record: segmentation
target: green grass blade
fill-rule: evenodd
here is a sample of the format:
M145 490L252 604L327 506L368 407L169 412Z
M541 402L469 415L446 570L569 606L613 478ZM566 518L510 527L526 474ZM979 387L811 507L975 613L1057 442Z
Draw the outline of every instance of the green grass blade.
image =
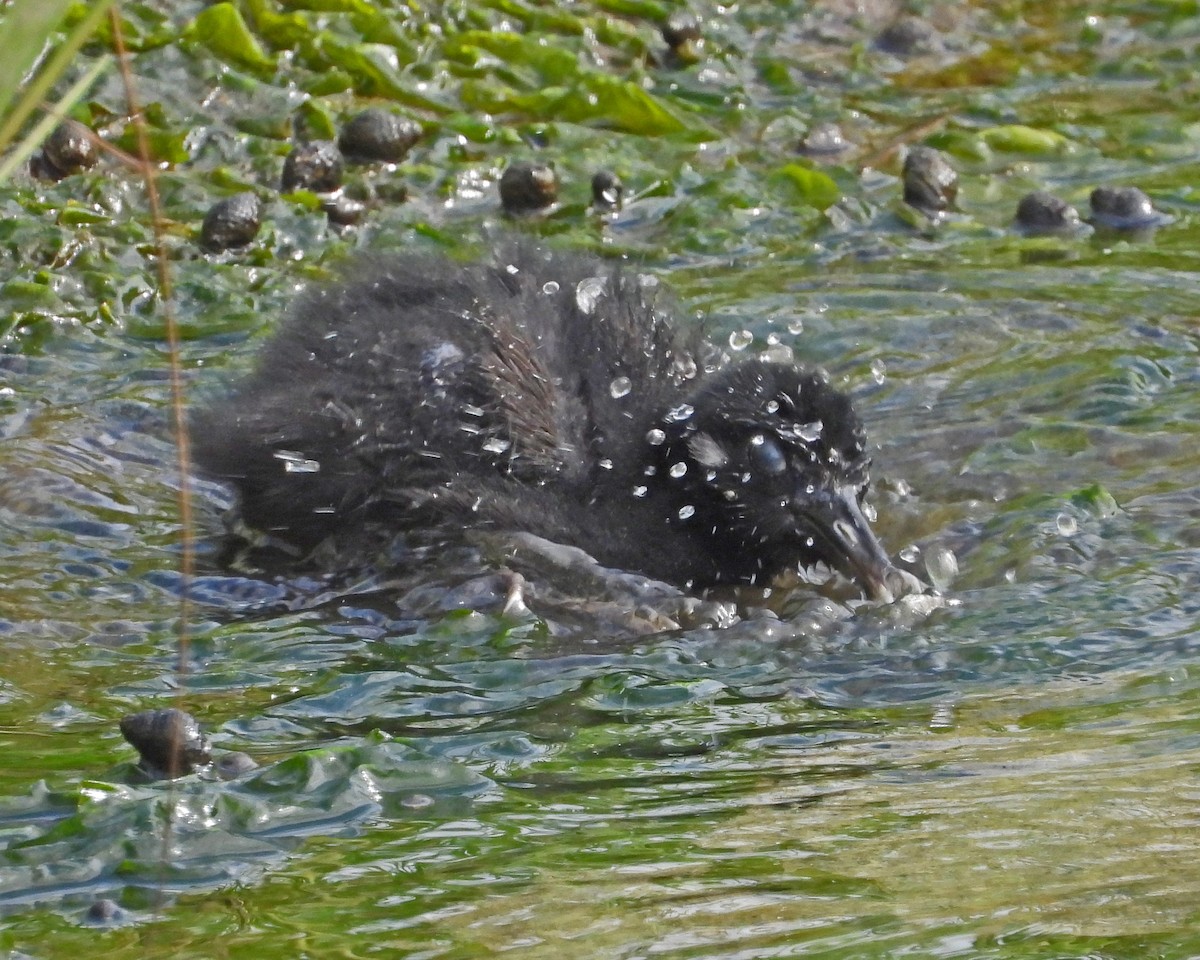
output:
M73 84L53 107L16 146L13 150L0 161L0 183L6 182L13 172L21 167L78 100L83 96L91 85L112 63L112 56L106 55L96 61L83 76Z
M43 51L47 38L62 21L70 5L70 0L15 0L0 21L0 84L0 114L7 110L22 82Z
M0 89L7 90L5 105L12 104L12 108L0 126L0 150L13 141L17 132L29 116L47 97L50 89L72 62L81 47L92 34L116 0L96 0L89 7L87 13L70 31L34 76L14 103L12 99L16 86ZM68 5L44 0L27 0L14 4L5 23L0 23L1 31L28 8L44 7L55 10ZM15 35L6 35L0 48L10 52L20 49L9 45L17 43ZM28 35L22 37L20 42L37 43L31 26ZM40 52L45 39L44 34L34 49L34 57ZM29 19L42 23L42 14L29 13ZM61 21L61 12L52 26ZM23 70L17 78L19 84Z

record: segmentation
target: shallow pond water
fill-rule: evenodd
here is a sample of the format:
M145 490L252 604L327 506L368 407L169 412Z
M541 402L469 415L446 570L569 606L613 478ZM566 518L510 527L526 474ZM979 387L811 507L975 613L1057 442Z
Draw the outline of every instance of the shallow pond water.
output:
M1200 18L1183 3L921 4L932 44L902 58L871 43L898 11L892 4L699 6L706 42L695 65L666 63L654 23L674 7L632 0L550 6L490 3L387 9L359 3L247 3L125 9L159 146L188 157L162 176L188 394L208 396L249 367L254 347L297 290L358 248L484 248L497 233L538 233L553 245L628 254L675 289L683 318L700 314L714 338L749 353L789 348L854 393L875 449L873 496L881 539L916 571L958 565L937 608L847 606L801 585L751 599L725 628L674 628L575 584L533 578L541 616L509 619L467 607L479 559L453 554L397 581L334 585L231 576L215 560L223 489L197 484L200 560L187 644L178 643L179 541L167 365L141 186L117 170L4 188L0 256L5 338L0 361L0 865L0 949L37 958L101 949L106 956L719 957L1189 957L1199 954L1200 477L1195 188L1200 142L1191 65ZM352 172L372 206L364 226L335 237L309 198L274 196L293 113L320 127L374 98L394 100L427 125L426 137L399 169ZM248 751L263 767L237 782L140 783L116 726L123 714L175 703L195 713L220 748ZM1010 229L1018 199L1042 186L1081 208L1095 185L1138 184L1175 220L1152 234L1025 238ZM944 148L960 170L959 213L933 224L899 204L899 151L911 141ZM565 184L562 206L542 221L505 222L495 202L495 176L508 158L550 158ZM263 232L247 251L204 256L192 236L210 202L248 184L271 198ZM795 152L811 121L840 119L853 149L822 167ZM603 164L625 180L629 201L614 221L587 213L587 179ZM79 115L118 137L120 87L107 78ZM92 925L84 914L101 897L126 911L117 921Z

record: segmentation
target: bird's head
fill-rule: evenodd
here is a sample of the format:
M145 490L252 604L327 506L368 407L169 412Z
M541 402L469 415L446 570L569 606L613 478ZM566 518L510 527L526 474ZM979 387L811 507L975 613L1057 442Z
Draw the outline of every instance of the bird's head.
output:
M651 447L653 482L669 492L672 524L689 529L708 542L719 581L763 583L784 570L822 561L857 582L871 599L890 599L899 589L900 577L871 529L863 508L870 464L862 425L847 396L832 388L822 377L785 364L749 360L718 372L698 387L684 402L666 411L647 439Z

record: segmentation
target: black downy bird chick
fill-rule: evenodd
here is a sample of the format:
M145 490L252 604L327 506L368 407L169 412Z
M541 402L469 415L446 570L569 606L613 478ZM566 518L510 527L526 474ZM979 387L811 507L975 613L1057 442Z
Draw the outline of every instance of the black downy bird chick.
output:
M659 306L655 280L590 257L522 247L490 264L461 265L442 257L417 255L366 261L347 281L304 294L259 357L257 368L229 397L199 414L193 425L196 459L208 474L233 482L240 494L242 521L305 553L332 538L341 546L369 540L371 532L425 529L453 539L469 526L528 533L583 549L601 564L695 589L718 584L765 584L782 571L822 561L849 577L871 598L886 600L909 589L871 530L863 511L869 464L863 428L848 399L819 376L787 364L750 360L722 367L718 351L675 325Z

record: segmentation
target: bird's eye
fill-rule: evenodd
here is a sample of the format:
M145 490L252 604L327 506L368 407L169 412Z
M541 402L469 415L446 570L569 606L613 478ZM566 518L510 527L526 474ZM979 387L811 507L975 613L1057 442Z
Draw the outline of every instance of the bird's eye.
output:
M776 476L784 472L787 468L787 460L783 451L774 439L762 434L755 434L750 439L748 446L748 456L753 467L757 470L769 475Z

